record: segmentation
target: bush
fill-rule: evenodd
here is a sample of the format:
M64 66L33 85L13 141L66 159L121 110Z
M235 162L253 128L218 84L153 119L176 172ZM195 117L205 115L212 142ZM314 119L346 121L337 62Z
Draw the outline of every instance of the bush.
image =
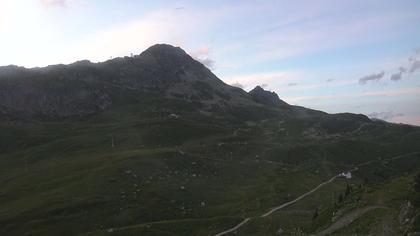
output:
M419 192L420 192L420 172L416 175L415 180L415 186L414 186L416 191Z

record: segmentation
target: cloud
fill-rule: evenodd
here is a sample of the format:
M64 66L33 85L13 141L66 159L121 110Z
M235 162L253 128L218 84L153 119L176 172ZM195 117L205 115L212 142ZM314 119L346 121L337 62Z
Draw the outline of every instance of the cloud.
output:
M209 46L204 46L196 50L191 52L190 55L193 57L197 58L202 56L206 56L207 58L208 54L209 56L210 50Z
M190 54L193 58L205 65L207 67L211 69L215 69L215 61L209 57L210 51L210 50L209 46L204 46L195 51L192 51Z
M260 87L265 88L269 87L268 86L268 84L261 84Z
M209 58L202 59L198 58L195 59L197 60L204 65L210 69L215 69L215 64L214 60L213 60Z
M326 82L330 82L334 81L334 79L327 79Z
M406 73L407 71L408 70L404 67L402 66L398 68L399 72L391 75L390 78L390 80L395 81L401 80L402 78L403 73Z
M368 117L375 118L383 120L390 120L395 117L399 116L403 116L405 114L400 113L396 113L392 111L385 111L381 112L373 112L367 115L370 116Z
M246 87L242 84L237 82L234 83L230 85L236 87L243 89Z
M419 87L413 88L409 87L411 88L404 88L384 91L366 92L357 93L337 94L328 95L308 96L288 97L284 99L290 103L294 103L302 101L306 101L325 100L341 99L346 98L344 99L351 98L374 97L387 97L404 95L411 94L420 94L420 89Z
M414 55L410 56L408 60L411 65L407 66L410 68L409 73L413 73L420 68L420 61L416 59L418 58L418 56L420 53L420 49L415 49L414 51ZM398 68L398 72L395 73L390 76L390 80L393 81L398 81L402 79L403 79L403 75L409 71L408 70L406 66L401 66ZM359 83L361 84L365 84L370 80L377 80L381 79L384 75L384 72L380 72L382 73L369 75L359 79Z
M40 0L43 5L49 7L61 7L66 8L68 6L69 2L69 0Z
M416 72L415 71L420 68L420 61L417 60L417 54L419 54L418 49L416 49L414 55L409 57L408 60L411 64L410 71L410 73ZM391 75L390 78L391 81L398 81L402 79L403 78L403 74L407 73L407 68L403 66L401 66L398 68L398 72ZM363 82L366 83L366 82L367 81Z
M414 50L414 55L410 56L408 59L409 63L411 63L409 71L410 73L414 73L416 70L420 68L420 60L419 62L418 58L420 54L420 48L418 48ZM406 70L407 72L407 69Z
M311 83L308 81L304 83L299 83L299 86L290 86L284 87L282 83L280 86L275 86L276 93L277 92L288 92L295 91L293 92L302 91L315 91L320 89L324 91L328 88L328 90L335 90L335 88L340 87L352 85L353 85L357 84L356 83L353 79L351 80L344 80L332 82L326 82L328 83L323 82L315 83ZM303 92L298 92L301 93Z
M293 86L297 86L299 84L297 83L290 83L286 86L290 86L288 87Z
M391 75L390 80L394 81L398 81L398 80L402 79L402 72L398 72L400 73L393 74Z
M420 61L418 60L413 60L409 71L411 72L409 73L413 73L420 68Z
M276 71L272 72L268 72L256 73L249 74L239 75L228 77L225 79L228 83L231 82L236 82L248 84L248 83L252 83L254 86L259 84L262 82L266 83L267 82L289 82L291 83L302 77L303 77L303 72L297 71Z
M323 14L311 16L300 16L295 20L291 22L280 22L280 27L266 26L271 28L262 34L254 33L253 35L258 47L258 53L253 58L259 62L267 60L280 60L334 49L357 45L362 45L374 42L383 41L385 37L390 37L390 30L395 29L395 26L400 24L413 16L414 12L408 10L406 15L400 12L401 15L395 13L393 18L385 14L376 14L366 15L362 13L346 17L319 17ZM320 3L315 3L310 3L315 5ZM312 7L318 9L316 5ZM289 16L289 12L284 13ZM339 6L336 8L343 8Z
M194 56L192 52L196 52L190 48L186 42L185 35L194 35L198 34L213 22L203 22L194 19L199 19L197 13L185 10L183 11L175 11L171 10L160 10L152 11L132 21L119 23L113 25L104 29L91 32L84 37L78 39L67 47L69 53L66 57L71 59L55 61L65 62L83 59L88 59L95 62L105 60L111 57L115 57L127 55L131 53L138 53L157 43L166 43L181 47L196 59L199 59L204 64L209 67L214 66L214 61L210 59L206 56L209 52L208 48L203 48L197 51ZM203 20L209 16L202 16Z
M39 0L44 7L50 7L63 8L67 8L76 5L83 5L86 3L85 0Z
M401 123L415 125L420 126L420 115L408 115L401 113L397 113L393 111L385 111L381 112L375 112L368 114L369 117L384 120L390 122Z
M420 115L404 115L400 116L396 116L390 119L391 122L402 123L414 125L420 126Z
M363 85L367 83L369 81L377 81L381 79L385 74L385 72L383 71L377 74L373 74L365 76L359 79L359 84Z

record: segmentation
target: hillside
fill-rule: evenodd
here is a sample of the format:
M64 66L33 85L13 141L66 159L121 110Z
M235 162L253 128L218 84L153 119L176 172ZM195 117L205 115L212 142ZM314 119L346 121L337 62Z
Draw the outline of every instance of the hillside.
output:
M420 230L419 205L419 194L414 187L414 178L420 167L420 127L371 120L365 115L348 113L332 114L287 104L276 94L258 87L250 92L225 84L203 65L192 58L181 49L167 45L154 45L139 55L95 63L82 61L71 64L29 69L13 66L0 67L0 235L214 235L236 226L245 219L250 219L235 231L240 235L302 235L332 232L338 235L358 234L397 235ZM333 179L309 195L265 217L259 217L274 208L298 198L330 179ZM345 170L353 170L351 179L333 177ZM347 219L354 219L349 223L331 231ZM377 227L379 223L388 227Z

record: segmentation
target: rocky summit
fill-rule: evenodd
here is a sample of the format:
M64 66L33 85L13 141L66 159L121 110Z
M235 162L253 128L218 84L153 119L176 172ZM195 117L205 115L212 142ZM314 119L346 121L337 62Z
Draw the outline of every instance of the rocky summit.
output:
M257 85L254 89L249 92L252 98L255 102L270 106L279 107L287 107L290 105L285 102L281 100L275 92L265 91L262 87L258 86Z
M92 63L88 61L81 61L68 65L54 65L43 68L37 68L29 69L13 66L0 67L0 107L2 107L2 117L27 118L60 118L79 117L100 112L110 107L114 100L125 95L117 93L125 91L154 94L160 97L172 98L200 104L203 110L210 110L216 107L222 107L252 104L253 102L244 91L227 85L217 78L213 73L200 63L194 60L180 48L169 45L159 44L151 47L139 55L132 57L118 58L100 63Z

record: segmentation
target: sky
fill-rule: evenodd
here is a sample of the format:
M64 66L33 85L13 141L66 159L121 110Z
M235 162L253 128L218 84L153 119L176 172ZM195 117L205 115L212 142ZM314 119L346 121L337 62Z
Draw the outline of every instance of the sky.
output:
M95 62L104 61L114 57L138 54L156 43L166 43L178 46L211 69L225 83L240 87L247 91L258 85L277 93L281 99L291 104L322 110L330 113L349 112L362 114L392 122L420 125L420 0L335 0L251 1L243 0L183 1L85 0L0 0L0 66L13 64L28 67L38 67L52 64L67 63L85 59Z

